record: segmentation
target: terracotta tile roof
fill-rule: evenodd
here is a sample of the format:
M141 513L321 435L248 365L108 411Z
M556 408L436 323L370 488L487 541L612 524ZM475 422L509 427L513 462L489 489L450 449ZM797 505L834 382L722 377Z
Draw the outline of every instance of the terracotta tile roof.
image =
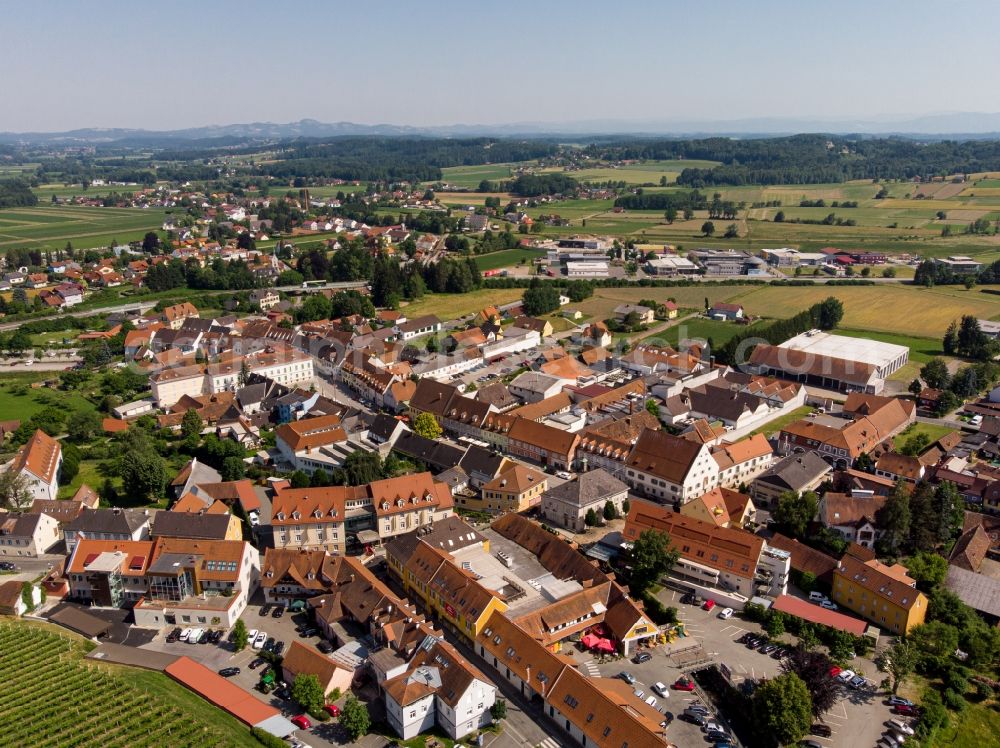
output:
M529 551L535 556L544 568L559 579L574 579L582 584L592 583L597 584L608 581L609 577L592 562L559 537L543 529L536 523L517 513L510 513L499 518L492 523L491 529Z
M260 582L261 586L267 588L290 583L306 589L319 592L329 590L335 579L335 562L325 551L310 550L297 548L284 548L280 549L267 547L261 565Z
M639 500L633 500L622 536L625 541L634 542L645 529L661 530L668 533L671 547L676 548L684 558L695 559L702 564L746 578L753 578L764 543L763 538L741 530L719 527L709 523L677 513L666 507Z
M972 572L978 572L991 547L991 539L982 525L977 525L966 531L958 538L948 560L953 566L957 566Z
M121 554L121 562L119 566L123 574L131 576L144 576L153 552L154 541L116 541L80 539L66 569L66 573L75 573L80 574L103 553L116 554Z
M681 485L704 446L659 430L655 431L646 429L640 436L626 460L626 465L632 468L679 485Z
M282 667L290 672L294 677L301 674L310 675L316 675L322 688L326 687L333 679L337 671L346 669L311 646L307 646L297 641L293 641L282 659Z
M926 606L926 598L910 584L900 580L896 575L889 573L890 569L876 561L863 562L849 555L845 555L839 562L836 574L865 588L879 598L887 599L906 610L911 609L918 600L923 600L922 605Z
M163 311L163 316L168 321L174 321L188 317L195 317L199 315L197 308L189 302L185 302L178 304L167 307Z
M719 445L713 452L713 456L722 468L725 461L727 466L747 462L753 459L773 455L773 450L765 435L760 433L737 442L725 442Z
M808 351L802 351L761 343L755 347L749 361L751 366L764 366L777 371L823 377L861 386L867 385L876 375L878 369L874 365L832 357Z
M510 440L546 450L569 458L572 454L579 440L579 435L524 418L515 418L507 435Z
M482 491L495 491L512 492L518 494L522 494L544 482L547 478L544 474L534 469L525 466L520 463L516 463L501 473L495 478L482 486Z
M210 540L162 537L155 540L151 564L164 554L189 556L189 565L196 570L197 577L202 580L223 581L237 581L240 577L243 555L250 544L237 540ZM236 566L219 566L221 562Z
M877 496L859 498L844 494L827 492L820 501L819 516L820 520L824 526L859 526L868 522L875 524L877 512L885 505L885 497Z
M283 424L276 429L276 438L288 444L289 448L296 452L335 443L347 441L347 434L340 425L342 419L337 415L328 415L314 418L308 418Z
M85 510L85 505L82 501L68 500L58 500L36 499L31 503L30 512L35 513L43 513L55 519L61 523L66 522L70 522L78 517L81 512Z
M91 508L97 508L99 504L99 497L96 491L85 484L81 484L73 496L71 500L78 501Z
M921 478L923 471L923 466L917 457L904 455L894 452L886 452L881 455L876 462L876 469L897 476L916 481Z
M767 540L768 546L789 552L791 556L790 563L792 568L799 572L807 572L828 583L832 580L832 572L837 566L837 559L808 546L795 539L777 533Z
M536 402L525 405L510 411L511 415L535 421L540 420L546 416L570 409L572 402L567 392L560 392L552 396Z
M10 469L15 472L26 471L46 483L51 484L55 482L58 464L61 453L61 447L58 441L39 429L38 429L18 451Z

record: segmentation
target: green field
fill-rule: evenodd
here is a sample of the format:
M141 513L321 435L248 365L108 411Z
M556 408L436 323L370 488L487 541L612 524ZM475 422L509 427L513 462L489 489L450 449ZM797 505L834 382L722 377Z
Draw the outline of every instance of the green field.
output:
M521 248L515 248L476 256L475 260L480 271L512 267L519 264L527 264L538 258L545 258L546 252L538 250Z
M459 187L471 189L476 189L482 180L498 181L510 179L513 175L513 170L532 162L524 162L522 163L508 163L447 167L442 169L442 182Z
M580 182L601 183L609 181L617 182L621 181L631 185L659 184L661 178L666 177L668 183L674 183L681 171L687 168L709 169L718 166L720 162L691 159L686 160L654 160L618 165L607 165L573 170L551 169L544 169L543 172L555 172L562 171Z
M50 372L14 374L4 373L0 382L0 413L4 419L26 420L36 413L47 407L54 407L64 410L74 411L83 410L95 410L95 405L78 392L64 392L45 387L33 388L29 384L50 378L55 379L59 374Z
M803 406L775 419L747 434L747 438L760 433L768 435L780 432L782 428L791 423L799 420L807 416L814 409L809 406Z
M707 319L700 317L694 317L673 325L661 333L648 337L645 341L662 340L676 349L683 340L692 341L711 341L717 347L724 344L737 334L751 328L733 323Z
M504 304L522 298L523 289L482 289L464 294L438 294L428 293L421 299L401 306L401 311L405 312L408 318L412 319L418 316L431 314L436 315L443 321L454 319L466 315L476 313L486 306Z
M122 242L140 239L147 231L159 229L168 211L163 209L112 208L42 204L35 207L0 210L0 250L8 247L50 249L62 249L69 240L75 248L86 248L109 245L115 239Z
M102 748L145 746L257 746L245 726L160 673L118 666L107 666L82 659L94 644L58 628L25 623L4 622L0 627L0 660L6 678L0 694L0 730L5 745L74 746L99 744Z

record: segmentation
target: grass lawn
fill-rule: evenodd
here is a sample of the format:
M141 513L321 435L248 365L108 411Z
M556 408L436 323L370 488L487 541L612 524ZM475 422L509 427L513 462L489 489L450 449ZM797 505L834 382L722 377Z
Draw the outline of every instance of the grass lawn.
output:
M15 419L23 421L45 408L51 406L73 411L80 410L95 410L95 405L77 392L66 392L49 389L44 387L35 389L29 383L57 377L54 373L39 372L30 374L5 374L0 385L0 411L5 419Z
M523 289L483 289L463 294L438 294L428 293L422 299L400 306L410 320L422 315L436 314L443 322L469 314L475 314L485 306L505 304L520 299L523 294Z
M542 258L547 255L544 251L522 248L514 248L475 256L476 263L480 271L507 268L521 264L527 264L538 258Z
M748 329L748 326L696 317L681 322L654 336L650 336L649 340L658 339L663 340L676 349L682 340L711 340L716 347L721 346L739 333Z
M809 406L803 406L775 419L747 434L748 437L761 433L767 435L779 432L785 425L804 418L808 413L812 412L813 408Z
M952 713L949 726L938 733L932 741L927 744L927 748L982 748L1000 735L1000 706L997 702L970 704L960 716Z
M933 443L945 435L955 430L948 426L918 422L911 425L896 437L897 444L904 444L911 439L921 434L926 434L928 438L928 444Z
M160 673L82 660L93 644L58 627L6 619L0 627L0 657L6 677L5 687L0 694L0 732L8 745L81 745L128 746L182 745L187 746L248 746L257 745L244 725Z

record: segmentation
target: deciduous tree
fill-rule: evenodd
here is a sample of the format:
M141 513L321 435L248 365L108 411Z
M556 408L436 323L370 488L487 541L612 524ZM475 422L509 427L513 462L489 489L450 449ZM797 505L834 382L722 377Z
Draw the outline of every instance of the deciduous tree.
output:
M763 682L755 691L752 700L752 710L757 732L763 742L783 745L795 743L805 735L811 723L812 715L812 706L810 694L803 680L792 671Z
M355 742L368 733L371 725L371 721L367 706L351 694L347 699L341 711L339 722Z

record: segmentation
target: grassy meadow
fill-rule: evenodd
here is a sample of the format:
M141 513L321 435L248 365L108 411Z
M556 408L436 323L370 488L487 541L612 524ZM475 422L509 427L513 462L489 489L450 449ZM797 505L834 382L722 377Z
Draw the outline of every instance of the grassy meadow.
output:
M0 251L10 247L61 250L69 240L75 248L86 248L109 245L115 239L121 242L141 239L148 230L159 230L167 211L162 209L117 208L40 204L34 207L23 207L0 210Z

